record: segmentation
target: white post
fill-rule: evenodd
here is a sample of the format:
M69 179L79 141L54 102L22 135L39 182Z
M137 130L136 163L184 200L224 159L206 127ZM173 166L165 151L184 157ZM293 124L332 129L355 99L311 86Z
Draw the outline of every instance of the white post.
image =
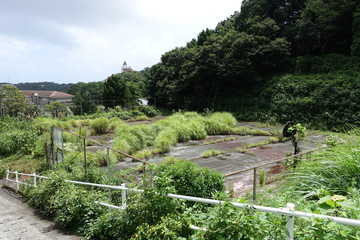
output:
M34 187L37 187L37 184L36 173L33 173L34 181Z
M19 172L15 171L16 181L16 189L19 190L19 182L18 173Z
M256 167L252 170L254 171L253 174L253 199L255 205L256 202L256 192L257 176L257 169Z
M294 223L295 217L293 216L287 216L287 221L286 225L287 233L286 240L293 240L294 238ZM294 212L295 208L295 204L291 203L287 203L286 207L289 212Z
M6 174L5 184L7 187L9 176L10 171L8 170L7 169Z
M125 208L126 208L126 189L122 189L122 207ZM125 183L124 183L120 185L122 186L121 187L125 188Z

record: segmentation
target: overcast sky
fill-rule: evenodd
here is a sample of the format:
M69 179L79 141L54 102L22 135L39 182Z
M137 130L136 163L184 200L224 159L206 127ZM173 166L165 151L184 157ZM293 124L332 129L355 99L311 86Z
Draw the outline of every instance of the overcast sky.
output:
M114 73L120 72L124 61L135 70L139 71L158 63L162 54L177 47L183 46L205 28L215 29L217 23L227 18L240 8L241 0L131 0L127 1L121 0L0 0L0 82L8 82L12 83L49 81L60 83L69 83L99 81Z

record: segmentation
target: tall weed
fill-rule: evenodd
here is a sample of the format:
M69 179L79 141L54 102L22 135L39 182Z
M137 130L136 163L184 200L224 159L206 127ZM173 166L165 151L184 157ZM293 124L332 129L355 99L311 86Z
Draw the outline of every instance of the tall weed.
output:
M360 189L360 154L358 147L360 144L360 137L352 136L346 140L346 143L329 148L312 156L312 161L304 161L294 172L290 174L288 179L291 184L287 184L295 191L299 191L305 193L315 191L319 189L325 189L333 193L342 194L346 194L349 187L355 187Z
M94 133L94 135L99 135L107 133L109 129L109 120L107 118L103 117L102 117L100 118L99 118L92 120L91 125L90 125Z

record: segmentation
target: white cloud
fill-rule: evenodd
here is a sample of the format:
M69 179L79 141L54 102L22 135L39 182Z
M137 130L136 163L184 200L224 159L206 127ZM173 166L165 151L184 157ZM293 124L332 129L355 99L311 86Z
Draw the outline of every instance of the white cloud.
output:
M240 0L207 1L203 0L192 1L188 0L154 0L150 1L146 0L123 1L119 0L65 0L59 1L37 0L5 0L0 2L0 82L6 81L10 78L13 83L20 82L50 81L59 82L97 81L119 71L124 60L134 69L139 70L157 63L162 54L178 46L183 46L205 28L215 28L216 24L240 9Z

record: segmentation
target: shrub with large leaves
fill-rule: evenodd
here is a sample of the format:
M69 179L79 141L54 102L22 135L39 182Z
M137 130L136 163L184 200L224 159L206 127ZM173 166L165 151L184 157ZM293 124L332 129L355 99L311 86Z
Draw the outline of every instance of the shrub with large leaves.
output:
M161 177L165 177L172 180L170 181L155 181L155 185L160 187L166 186L170 186L174 187L174 191L178 194L199 197L207 198L211 198L213 194L223 192L225 188L224 185L224 179L222 174L213 170L207 168L201 167L190 161L186 160L178 160L171 158L169 158L155 167L154 176Z

